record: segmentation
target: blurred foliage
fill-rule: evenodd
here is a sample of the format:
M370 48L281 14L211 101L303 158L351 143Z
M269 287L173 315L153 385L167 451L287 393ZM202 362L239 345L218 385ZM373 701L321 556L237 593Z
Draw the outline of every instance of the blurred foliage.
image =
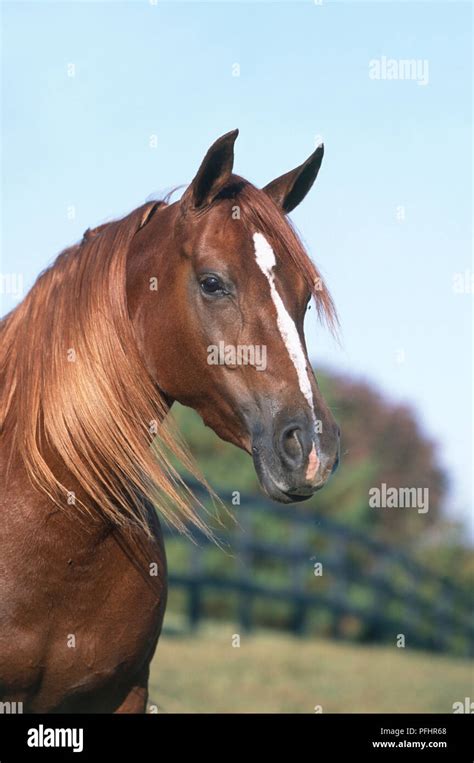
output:
M298 508L315 516L326 516L363 533L365 537L384 542L398 548L465 591L474 583L474 551L462 539L462 528L442 517L448 482L447 475L439 463L436 445L423 432L413 412L408 407L387 401L366 382L324 373L318 375L319 386L341 429L341 465L324 489ZM203 474L217 492L261 494L252 459L234 446L224 442L205 426L194 411L175 404L173 415ZM385 575L392 586L404 596L403 591L410 591L410 577L401 567L384 569L385 559L372 555L363 545L347 544L343 551L347 565L345 581L328 571L317 582L319 594L330 593L338 584L345 586L345 595L352 606L364 608L369 605L371 578ZM308 631L362 641L392 639L392 634L383 634L381 625L375 633L359 618L347 614L335 620L325 608L311 612ZM370 508L369 490L383 483L390 487L429 488L429 512L422 514L415 508ZM255 540L287 547L296 542L294 521L256 511L252 517L252 536ZM286 587L292 575L292 562L266 554L261 557L255 554L245 562L250 565L252 582L275 587ZM201 571L218 579L235 578L239 573L239 549L227 550L211 545L201 550ZM253 602L255 619L260 625L285 629L291 627L292 604L263 599ZM202 604L202 616L229 619L236 617L238 596L228 592L210 591ZM305 529L305 541L319 554L331 558L341 553L331 537L319 532L316 524ZM189 571L189 550L179 539L169 537L167 545L170 572ZM223 526L229 530L245 519L245 513L237 506L228 506L218 513ZM419 578L419 591L432 611L438 608L439 588ZM380 602L387 615L396 619L402 617L404 607L399 601L381 597ZM186 608L185 591L173 592L171 608L179 612ZM434 620L426 617L426 643L436 642ZM464 641L451 650L463 655L468 647ZM315 580L310 567L305 587L309 591ZM351 581L351 570L358 574ZM419 613L422 628L424 615Z

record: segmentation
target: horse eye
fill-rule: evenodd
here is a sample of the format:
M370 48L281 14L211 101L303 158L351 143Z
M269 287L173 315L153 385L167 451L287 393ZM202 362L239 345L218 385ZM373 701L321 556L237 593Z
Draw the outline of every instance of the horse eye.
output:
M217 277L213 276L207 276L201 280L200 284L202 289L205 293L209 294L224 293L224 288L221 282Z

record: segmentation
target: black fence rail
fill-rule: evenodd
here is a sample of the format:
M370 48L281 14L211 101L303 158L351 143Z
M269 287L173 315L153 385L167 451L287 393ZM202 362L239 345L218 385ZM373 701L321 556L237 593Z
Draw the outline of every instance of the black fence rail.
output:
M297 506L282 507L256 496L240 494L238 507L232 507L238 523L229 522L214 534L218 546L201 532L192 529L190 539L165 528L171 559L169 578L171 590L179 588L185 591L185 606L190 626L195 627L202 617L228 610L229 597L234 603L232 614L242 631L248 631L258 625L275 625L301 635L309 631L340 638L350 638L368 642L385 642L466 656L474 654L474 625L472 617L472 597L449 579L434 573L400 550L369 537L361 532ZM266 539L266 529L270 527L280 540ZM222 495L226 506L232 506L232 495ZM272 615L272 603L280 607L278 616ZM193 490L199 495L201 486L192 485Z

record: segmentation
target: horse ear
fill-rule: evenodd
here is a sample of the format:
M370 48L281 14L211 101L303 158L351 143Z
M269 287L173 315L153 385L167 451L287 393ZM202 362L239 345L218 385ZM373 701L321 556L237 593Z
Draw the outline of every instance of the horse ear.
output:
M218 138L208 150L194 179L183 196L184 205L199 208L209 205L222 188L226 185L232 173L234 158L234 144L239 131L235 129Z
M309 158L305 162L295 169L277 178L264 187L264 190L282 210L285 214L291 212L304 198L312 186L318 174L322 161L324 153L324 145L320 144Z

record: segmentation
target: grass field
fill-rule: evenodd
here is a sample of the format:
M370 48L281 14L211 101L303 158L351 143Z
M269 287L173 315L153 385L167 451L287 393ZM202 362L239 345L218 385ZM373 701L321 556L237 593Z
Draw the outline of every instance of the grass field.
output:
M452 703L474 695L472 665L469 661L391 647L362 646L315 639L303 639L267 632L241 637L240 647L232 647L233 628L220 624L204 626L196 635L162 635L152 667L150 686L150 703L158 706L158 712L226 712L315 713L315 706L321 706L323 712L429 712L452 712Z

